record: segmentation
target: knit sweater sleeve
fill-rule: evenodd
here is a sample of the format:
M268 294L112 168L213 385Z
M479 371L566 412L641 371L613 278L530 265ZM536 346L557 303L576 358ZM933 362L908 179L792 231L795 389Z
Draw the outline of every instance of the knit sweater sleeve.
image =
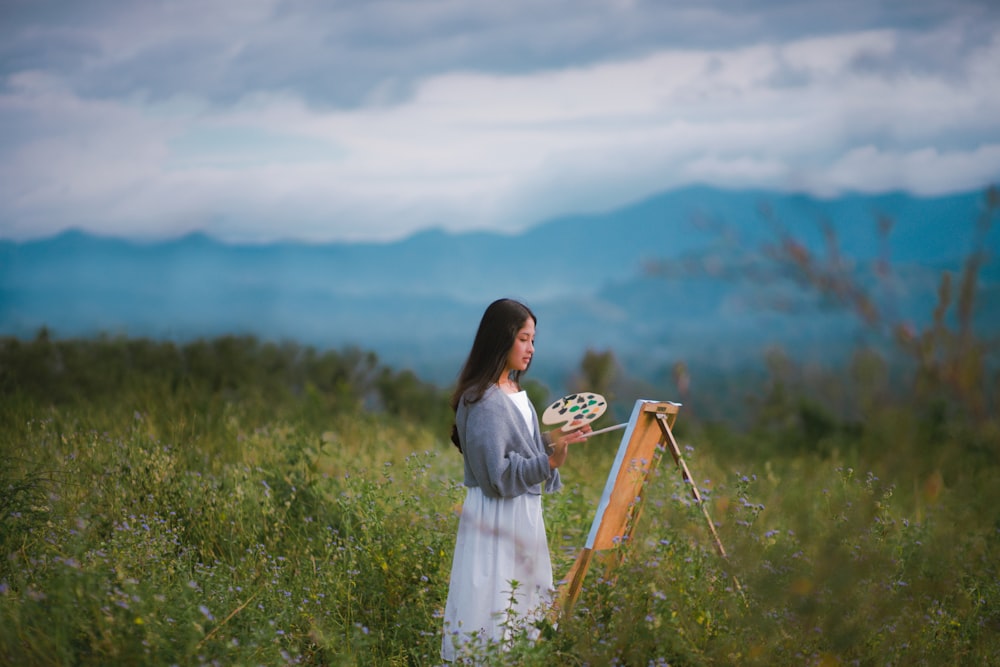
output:
M541 483L549 481L553 477L547 454L542 451L537 451L533 443L526 440L512 419L511 412L503 401L509 399L498 393L494 396L487 396L469 408L465 423L463 447L468 468L485 494L496 497L512 497L528 493L539 493Z

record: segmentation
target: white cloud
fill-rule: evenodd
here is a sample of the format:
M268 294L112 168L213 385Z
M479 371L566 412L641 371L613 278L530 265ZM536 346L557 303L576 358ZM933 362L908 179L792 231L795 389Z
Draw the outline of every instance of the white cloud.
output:
M693 182L735 187L772 187L829 195L845 190L881 191L900 188L927 195L976 188L1000 177L1000 123L994 111L1000 107L1000 37L974 48L951 50L947 68L911 68L899 59L917 37L905 32L885 29L725 49L669 49L615 62L503 75L453 70L418 81L412 96L397 104L343 109L316 107L292 91L245 94L236 105L218 106L191 94L155 100L94 98L77 95L68 81L32 72L12 78L0 100L0 118L24 129L23 137L0 146L0 236L31 237L78 225L117 234L162 236L200 228L227 238L391 238L428 226L516 229L554 215L614 207L664 189ZM957 43L964 24L949 23L921 42Z
M969 183L985 183L996 182L1000 173L1000 143L978 147L970 151L941 151L931 147L905 151L884 151L872 146L859 147L848 152L839 159L824 173L817 177L813 188L820 193L827 190L831 195L844 190L873 193L902 189L908 189L932 196L967 189Z

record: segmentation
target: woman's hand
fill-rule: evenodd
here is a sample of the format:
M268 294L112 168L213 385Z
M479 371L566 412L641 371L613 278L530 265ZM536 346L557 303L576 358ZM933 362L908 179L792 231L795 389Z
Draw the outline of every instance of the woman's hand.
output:
M560 429L555 429L547 434L554 452L549 457L550 467L554 469L563 465L567 457L569 444L583 441L592 430L589 424L569 432L565 432Z
M553 444L559 442L569 444L583 441L592 430L591 425L585 425L577 429L567 432L558 429L548 432Z

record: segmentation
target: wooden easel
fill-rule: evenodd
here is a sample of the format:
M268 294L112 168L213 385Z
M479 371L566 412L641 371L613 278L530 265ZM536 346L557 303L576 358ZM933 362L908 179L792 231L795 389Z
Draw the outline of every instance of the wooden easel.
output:
M671 430L681 406L677 403L638 400L635 404L612 467L585 546L581 550L559 591L556 610L563 614L569 613L578 596L591 562L596 554L608 569L620 564L624 553L617 547L631 539L633 529L640 517L645 486L650 480L662 454L662 447L670 452L706 519L719 554L725 556L725 551L695 483L694 483Z

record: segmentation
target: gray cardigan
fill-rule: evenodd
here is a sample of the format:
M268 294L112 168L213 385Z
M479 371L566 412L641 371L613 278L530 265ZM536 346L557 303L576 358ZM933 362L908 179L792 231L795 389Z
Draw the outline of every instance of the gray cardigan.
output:
M485 495L492 497L512 497L527 493L537 495L542 493L543 484L546 492L557 491L562 485L558 470L550 468L546 444L543 440L534 405L531 409L535 424L534 435L531 434L524 419L511 399L495 385L491 385L478 402L467 404L464 396L459 402L456 412L456 424L464 456L465 468L464 484L468 487L480 487Z

